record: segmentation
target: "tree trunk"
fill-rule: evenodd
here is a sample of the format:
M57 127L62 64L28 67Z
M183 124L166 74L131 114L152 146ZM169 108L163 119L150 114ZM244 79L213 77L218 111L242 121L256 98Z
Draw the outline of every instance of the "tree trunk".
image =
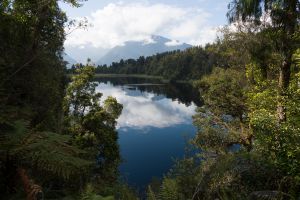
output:
M291 64L291 56L288 56L283 62L279 72L279 97L277 110L278 120L279 123L286 121L286 108L284 104L286 96L286 94L289 84L290 80L291 68L290 70Z
M295 33L297 22L297 4L298 0L288 0L287 3L286 12L286 16L284 16L284 22L285 41L282 41L283 46L282 47L283 51L284 59L280 68L279 75L279 95L277 111L278 118L278 122L281 123L286 121L286 110L285 103L287 96L287 91L290 82L291 68L293 49L293 41L292 39Z
M27 176L26 170L22 168L18 168L17 172L20 177L23 184L24 190L26 194L26 200L43 200L44 198L43 191L42 193L42 188L38 185L34 184L33 180L29 179L28 174Z

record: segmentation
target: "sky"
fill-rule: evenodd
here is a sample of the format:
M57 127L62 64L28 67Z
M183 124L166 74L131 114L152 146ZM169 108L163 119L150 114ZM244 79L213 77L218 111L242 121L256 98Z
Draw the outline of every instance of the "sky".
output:
M74 47L83 48L88 45L96 48L109 49L122 44L127 41L142 41L151 42L151 35L159 35L170 39L176 41L184 42L193 45L204 45L215 40L218 28L228 23L226 17L227 5L231 0L121 0L88 0L79 8L74 8L61 2L61 7L67 14L70 19L75 19L79 20L85 17L88 21L89 25L87 29L78 29L67 35L65 47Z

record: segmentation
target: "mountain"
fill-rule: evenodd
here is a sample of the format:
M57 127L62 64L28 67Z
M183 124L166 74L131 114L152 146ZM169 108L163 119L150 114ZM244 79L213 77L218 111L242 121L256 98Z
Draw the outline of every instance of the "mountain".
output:
M105 49L100 47L96 47L94 46L90 43L79 46L65 46L65 52L69 55L74 58L80 63L81 63L85 64L88 58L90 58L92 62L96 62L97 61L109 51L109 49Z
M74 64L79 63L77 61L68 55L69 54L64 53L63 56L64 62L65 60L68 64L67 63L67 68L69 68Z
M105 64L109 65L113 62L117 62L121 60L122 59L131 59L129 58L135 59L139 58L141 56L150 56L159 53L176 50L184 50L193 46L190 45L185 43L180 44L178 41L173 41L167 38L160 36L152 36L151 38L151 42L139 41L131 41L125 42L123 46L117 46L112 49L106 54L97 62L95 63L100 65Z

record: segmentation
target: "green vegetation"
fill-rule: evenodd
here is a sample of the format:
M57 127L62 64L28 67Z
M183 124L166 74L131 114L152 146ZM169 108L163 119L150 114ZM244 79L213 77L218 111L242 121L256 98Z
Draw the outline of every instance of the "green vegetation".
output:
M72 77L72 82L68 84L65 74L65 63L62 59L63 45L65 37L64 29L67 21L65 13L61 11L56 0L47 1L31 0L18 1L12 0L5 0L0 2L0 80L0 100L1 104L0 121L0 191L2 199L66 199L112 199L116 198L123 199L134 198L134 193L118 181L118 168L120 161L119 149L117 141L116 121L122 110L122 106L112 97L100 101L102 94L95 92L96 85L91 82L95 73L95 68L90 66L77 69L77 75ZM79 6L78 2L73 0L64 1L74 6Z
M95 74L95 78L102 77L117 78L128 77L139 78L154 79L162 79L162 77L160 76L155 76L140 74Z
M117 141L117 133L115 129L117 119L121 113L122 109L122 105L119 104L114 97L108 97L101 106L100 99L102 94L96 92L96 85L98 84L92 82L94 74L94 67L90 66L85 66L87 67L77 69L78 75L73 76L72 80L67 89L63 106L65 115L64 130L68 135L72 135L74 138L74 143L84 150L90 152L88 156L91 160L96 161L93 171L93 176L97 176L99 182L104 180L108 183L113 183L117 177L117 170L120 159Z
M201 151L196 155L180 160L163 180L160 186L155 188L150 185L148 189L148 199L273 199L298 199L300 195L300 148L300 115L299 74L300 70L299 59L300 36L299 31L299 14L300 5L299 1L293 0L288 1L272 0L259 1L253 0L235 0L229 6L230 10L228 16L231 22L240 21L238 31L223 30L223 38L216 44L222 51L222 55L230 63L227 67L216 65L211 74L205 76L194 84L199 89L205 105L197 110L197 114L194 117L194 123L198 130L196 137L191 141L191 146ZM273 22L268 24L260 21L260 17L266 12L269 14Z
M205 48L199 47L195 47L188 49L184 51L177 51L161 53L152 56L146 57L146 58L142 56L134 61L134 59L122 60L117 63L113 63L109 66L104 65L102 66L98 66L96 70L96 74L126 74L131 76L136 75L140 76L141 75L160 77L166 80L175 81L173 80L189 81L195 79L199 79L202 75L211 73L212 68L216 63L221 62L226 66L226 60L221 61L217 54L220 52L211 50L217 46L213 44L211 45L208 44ZM68 72L73 73L76 67L74 65Z
M64 30L67 20L65 13L60 10L57 0L42 1L38 0L1 0L0 5L0 130L0 190L1 198L8 199L97 199L137 199L135 192L118 181L118 167L121 160L117 141L116 120L122 112L122 106L112 97L102 100L102 94L96 91L96 84L92 82L96 72L120 77L127 73L134 77L139 76L172 80L186 80L199 79L195 83L206 105L198 109L193 119L198 132L190 144L198 153L178 161L160 183L154 182L147 187L147 200L221 199L300 199L300 26L300 4L298 0L234 0L229 6L228 19L232 22L239 22L238 31L232 31L228 28L223 28L223 36L214 43L201 47L194 47L182 52L177 51L164 53L145 58L122 60L118 63L113 63L111 67L103 66L94 67L88 62L87 66L74 67L68 72L73 72L72 81L68 84L65 66L62 56L65 34ZM267 13L272 22L261 22L261 16ZM67 0L63 2L79 7L79 3L75 0Z
M152 79L164 79L160 76L155 76L140 74L102 74L96 73L94 76L94 78L135 78ZM74 68L72 69L72 73L70 73L66 74L70 77L72 77L75 73L76 75L76 70L74 65ZM67 71L70 72L70 70ZM73 71L74 69L75 71Z

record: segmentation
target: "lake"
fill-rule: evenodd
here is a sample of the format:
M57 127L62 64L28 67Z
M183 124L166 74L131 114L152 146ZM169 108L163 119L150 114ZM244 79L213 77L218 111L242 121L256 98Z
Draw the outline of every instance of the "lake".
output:
M185 153L186 141L196 134L196 128L192 124L192 116L195 112L195 107L201 105L198 94L190 85L177 83L167 84L161 82L157 79L131 78L97 78L98 85L97 91L103 93L104 99L108 96L116 97L119 103L123 104L123 112L119 118L117 127L119 135L119 143L123 162L120 167L120 171L123 178L128 184L137 188L143 188L155 177L162 178L174 164L174 159L179 159L183 157Z

